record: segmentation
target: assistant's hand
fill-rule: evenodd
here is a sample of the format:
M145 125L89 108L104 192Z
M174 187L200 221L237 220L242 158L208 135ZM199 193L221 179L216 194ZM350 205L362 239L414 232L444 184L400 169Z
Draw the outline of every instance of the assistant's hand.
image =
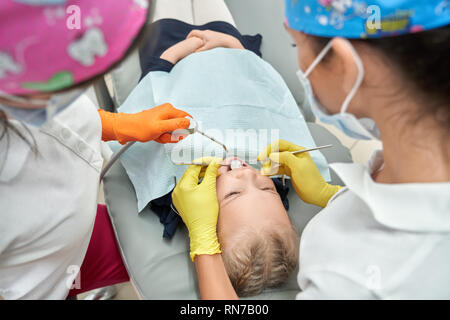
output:
M209 30L193 30L188 34L187 39L194 37L199 38L203 40L203 44L200 48L196 49L196 52L199 52L208 50L219 47L230 48L244 49L244 48L240 41L236 38L230 35L220 32Z
M203 163L210 163L207 168L202 182L198 184L202 171L202 166L198 165L191 165L187 170L173 191L172 196L173 203L183 220L189 231L190 243L190 255L193 262L195 256L206 254L211 255L221 253L216 231L219 208L216 191L216 180L218 173L218 169L222 160L219 158L205 157L196 161Z
M193 117L181 110L174 108L170 103L165 104L133 114L119 113L113 113L98 109L102 124L102 141L117 140L119 143L124 144L130 141L136 141L145 142L153 140L160 143L174 143L178 141L172 141L171 132L178 129L186 129L190 126L190 121L184 117Z
M278 140L267 146L258 156L258 160L264 161L266 159L280 164L278 171L272 174L285 174L290 177L294 188L299 197L304 201L321 207L325 207L330 199L341 187L328 184L323 178L308 152L293 155L291 151L303 150L304 148L284 140Z

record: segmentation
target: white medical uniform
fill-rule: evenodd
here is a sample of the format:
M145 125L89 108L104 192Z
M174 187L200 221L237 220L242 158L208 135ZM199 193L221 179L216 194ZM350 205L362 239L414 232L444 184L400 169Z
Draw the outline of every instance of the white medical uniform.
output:
M96 213L99 176L103 161L101 153L101 122L96 108L89 98L83 95L40 128L29 127L37 145L37 155L33 154L28 145L10 130L9 146L5 137L0 141L0 296L6 299L65 299L86 253L92 231Z
M331 199L326 207L310 221L303 232L300 244L300 270L298 276L298 282L302 291L297 295L297 299L450 299L450 182L436 183L383 184L374 182L370 176L383 165L382 151L377 151L367 167L360 164L335 164L331 166L347 186L341 190Z

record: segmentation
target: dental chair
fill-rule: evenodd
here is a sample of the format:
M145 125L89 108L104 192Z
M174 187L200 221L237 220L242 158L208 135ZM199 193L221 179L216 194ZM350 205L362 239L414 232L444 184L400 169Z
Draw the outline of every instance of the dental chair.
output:
M187 230L184 225L180 225L173 238L169 240L162 238L163 226L159 221L159 217L147 207L138 214L135 190L121 163L117 161L104 177L104 191L105 199L121 252L132 283L141 299L200 299L194 263L189 259L189 243ZM263 37L262 53L263 58L271 63L283 77L293 93L299 105L303 107L303 99L295 73L297 65L295 49L283 28L283 5L281 1L265 0L226 0L230 12L221 0L216 1L227 18L231 13L238 28L243 34L261 33ZM138 82L141 73L138 54L137 50L107 76L112 80L108 89L104 81L96 84L97 99L104 106L110 106L110 110L120 110L120 106ZM338 139L323 127L314 123L314 118L309 110L301 109L317 146L328 144L333 144L333 148L325 149L321 151L329 163L336 162L353 162L349 150L340 143ZM309 220L319 212L320 208L304 203L297 195L287 179L290 190L289 197L290 207L289 214L300 235ZM300 290L297 283L298 269L282 287L266 290L262 293L248 299L293 299ZM195 6L204 5L205 1L211 3L217 0L188 0L191 4L191 12L188 7L184 13L192 14L192 24L204 24L196 21ZM343 185L341 181L331 169L331 183Z

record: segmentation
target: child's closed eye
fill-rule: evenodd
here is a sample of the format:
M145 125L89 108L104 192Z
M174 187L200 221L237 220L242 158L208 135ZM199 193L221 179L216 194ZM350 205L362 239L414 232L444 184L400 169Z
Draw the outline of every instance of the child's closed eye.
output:
M269 186L261 188L262 191L266 191L277 192L275 187L273 186Z
M224 200L232 196L241 193L238 191L233 191L225 195Z

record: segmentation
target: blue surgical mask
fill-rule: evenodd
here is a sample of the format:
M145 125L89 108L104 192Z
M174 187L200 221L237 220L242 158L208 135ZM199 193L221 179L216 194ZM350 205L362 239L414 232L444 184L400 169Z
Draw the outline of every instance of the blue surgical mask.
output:
M340 113L334 114L329 114L326 110L315 98L308 76L314 68L323 58L330 49L332 43L330 41L304 73L300 69L297 73L298 78L304 89L305 99L310 105L312 111L317 118L324 123L333 125L350 137L361 140L369 140L373 139L380 140L380 132L375 122L369 118L356 118L353 114L346 112L346 111L351 100L359 88L364 76L364 69L361 60L356 52L350 42L347 41L353 54L358 70L358 75L355 84L343 102Z
M37 108L30 109L11 106L0 102L0 110L3 110L9 117L35 127L41 127L58 113L65 109L75 101L84 91L84 89L76 89L52 95L49 100L45 101L38 100L34 100L13 96L0 92L0 96L15 101L25 103L36 106Z

